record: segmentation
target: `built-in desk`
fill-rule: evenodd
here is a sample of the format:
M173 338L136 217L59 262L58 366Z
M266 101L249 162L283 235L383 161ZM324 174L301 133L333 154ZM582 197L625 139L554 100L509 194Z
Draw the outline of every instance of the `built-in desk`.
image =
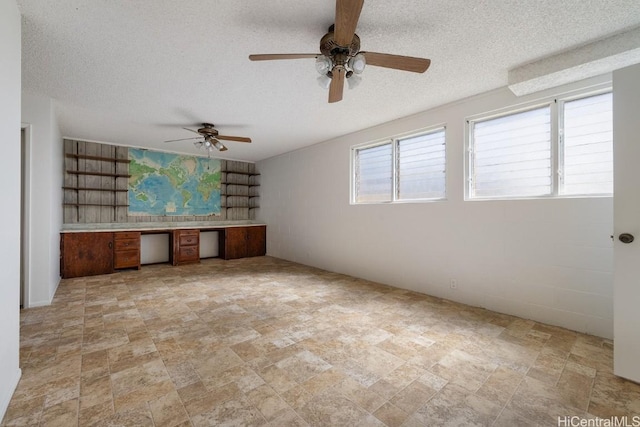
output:
M112 224L74 225L61 230L60 251L60 270L62 278L68 278L112 273L121 268L140 268L140 239L142 235L168 233L170 239L168 260L174 265L178 265L200 261L200 231L218 231L219 257L225 260L266 255L266 224L242 224L222 225L179 223L174 226L164 223L154 224Z

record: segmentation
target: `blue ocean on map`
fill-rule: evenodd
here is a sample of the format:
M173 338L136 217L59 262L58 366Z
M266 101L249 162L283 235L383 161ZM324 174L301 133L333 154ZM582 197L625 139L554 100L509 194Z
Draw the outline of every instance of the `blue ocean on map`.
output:
M188 215L201 216L220 215L220 160L135 149L130 149L129 153L131 178L129 180L129 215L152 215L156 216L171 215Z

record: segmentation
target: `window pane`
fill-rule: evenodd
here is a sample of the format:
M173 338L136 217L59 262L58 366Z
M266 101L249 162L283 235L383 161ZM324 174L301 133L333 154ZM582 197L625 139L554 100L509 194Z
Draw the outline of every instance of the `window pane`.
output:
M392 189L392 143L356 150L355 168L356 180L356 202L372 202L391 201Z
M398 140L398 199L439 199L445 197L445 131L443 129L438 131L405 139Z
M612 114L612 93L598 95L564 103L564 158L562 194L613 194L613 147Z
M552 191L550 106L473 123L473 139L472 144L473 156L471 186L471 197L509 197L549 195Z

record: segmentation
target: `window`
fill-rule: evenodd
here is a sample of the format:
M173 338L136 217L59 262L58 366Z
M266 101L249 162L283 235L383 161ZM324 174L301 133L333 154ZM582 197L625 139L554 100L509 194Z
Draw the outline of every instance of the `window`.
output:
M424 200L443 199L445 195L445 132L444 127L424 133L405 137L400 137L380 143L359 147L353 149L353 168L354 174L353 199L354 203L374 203L416 200Z
M562 144L564 163L561 174L563 194L613 194L613 140L612 117L612 93L599 95L570 101L564 103L564 121L562 137Z
M612 104L612 94L609 92L572 99L554 99L545 104L495 117L469 120L469 157L468 198L504 198L591 195L611 195L613 188Z
M386 202L391 200L392 188L393 182L392 178L393 152L391 143L356 150L356 158L357 195L356 200L359 202Z

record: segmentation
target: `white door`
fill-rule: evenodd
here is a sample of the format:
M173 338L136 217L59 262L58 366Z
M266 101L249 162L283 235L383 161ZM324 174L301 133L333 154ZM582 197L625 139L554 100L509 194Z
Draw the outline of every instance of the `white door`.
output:
M613 72L614 183L614 370L615 374L640 383L640 153L640 64ZM620 236L626 233L635 237L632 243L622 243Z

